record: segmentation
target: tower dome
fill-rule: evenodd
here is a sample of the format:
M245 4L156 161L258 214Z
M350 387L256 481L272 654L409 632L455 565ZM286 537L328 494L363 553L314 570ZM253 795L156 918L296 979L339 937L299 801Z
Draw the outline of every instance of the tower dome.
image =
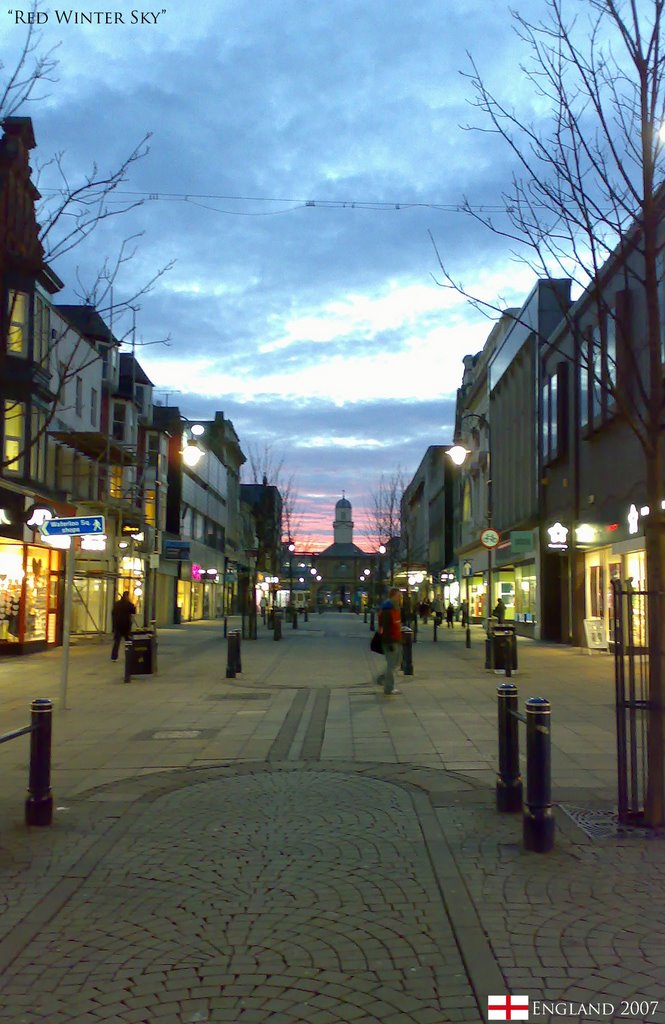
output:
M343 496L336 504L336 509L342 509L340 508L348 509L352 509L351 503Z

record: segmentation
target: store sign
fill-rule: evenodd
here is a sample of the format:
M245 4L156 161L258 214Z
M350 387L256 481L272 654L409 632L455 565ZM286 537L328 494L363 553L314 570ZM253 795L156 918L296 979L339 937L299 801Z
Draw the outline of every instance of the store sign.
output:
M549 537L548 549L552 550L566 550L568 547L568 529L559 522L557 522L547 530Z
M511 554L527 553L533 551L534 547L533 535L533 531L510 531L510 538Z
M176 560L190 560L191 550L189 542L177 540L163 539L163 554L165 559Z
M465 559L462 564L462 571L461 573L462 577L468 577L472 576L473 572L473 561L470 559Z
M628 525L628 531L630 535L634 535L638 533L639 525L639 514L635 505L633 503L630 507L627 517Z
M191 577L192 581L199 582L201 581L203 570L201 566L197 563L193 563L191 569Z
M137 520L133 521L123 521L121 532L123 536L132 536L141 532L142 528L141 523Z
M34 529L39 529L48 521L56 518L56 511L52 506L45 504L33 503L26 511L24 517L24 521L26 525Z
M81 537L80 550L85 551L105 551L106 549L107 536L105 534L97 535L85 535Z

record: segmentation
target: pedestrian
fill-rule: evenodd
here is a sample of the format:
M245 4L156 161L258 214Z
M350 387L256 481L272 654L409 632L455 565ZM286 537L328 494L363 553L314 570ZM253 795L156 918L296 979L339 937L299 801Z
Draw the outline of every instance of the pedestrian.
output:
M395 673L401 658L401 621L400 608L402 601L402 596L399 588L390 588L388 597L380 606L378 618L378 626L382 639L384 656L386 663L384 671L376 680L378 684L382 684L385 694L390 695L399 693L395 684Z
M447 624L448 628L454 628L454 621L455 609L452 600L448 605L446 610L446 614Z
M442 605L440 599L437 597L435 597L432 603L432 612L435 618L437 625L441 624L443 620Z
M114 637L111 658L114 661L118 659L119 648L121 639L124 638L126 642L131 635L132 623L132 618L136 611L136 607L131 601L129 595L129 591L124 591L121 598L114 604L112 612L112 625Z
M493 611L493 615L497 620L499 624L503 623L505 619L506 608L502 598L499 598L495 607Z

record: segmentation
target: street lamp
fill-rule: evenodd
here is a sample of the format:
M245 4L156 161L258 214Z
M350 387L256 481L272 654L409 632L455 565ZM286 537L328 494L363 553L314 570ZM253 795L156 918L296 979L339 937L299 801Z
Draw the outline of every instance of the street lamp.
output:
M492 447L490 423L484 415L469 412L462 414L460 421L460 427L465 419L475 419L487 433L488 449L487 484L486 505L486 530L491 530L493 510L492 501L492 470L491 459ZM492 599L492 546L482 541L487 551L487 563L486 630L489 637ZM450 457L454 464L461 467L471 452L459 443L449 448L446 454ZM470 631L469 618L470 608L468 602L468 575L467 577L467 647L470 646Z
M289 609L293 615L293 554L295 550L295 545L290 536L288 540L289 562Z

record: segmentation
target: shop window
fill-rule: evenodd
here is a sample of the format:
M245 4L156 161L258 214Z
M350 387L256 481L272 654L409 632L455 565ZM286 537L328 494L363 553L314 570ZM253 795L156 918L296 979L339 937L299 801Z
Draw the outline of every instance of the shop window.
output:
M605 595L604 584L604 569L602 565L594 565L590 567L589 582L590 613L592 617L604 618L604 599Z
M49 578L49 552L42 548L30 546L27 550L27 555L25 579L25 610L24 639L28 641L47 640L47 621Z
M8 320L7 351L12 354L23 357L27 356L28 340L28 320L29 298L28 293L10 290L8 297Z
M19 544L10 544L0 541L0 643L9 644L18 643L20 636L20 611L24 573L23 562L23 546Z
M532 623L537 621L537 580L533 564L525 566L516 566L515 571L514 599L515 615L515 620L521 622Z
M23 473L25 440L25 404L5 399L4 408L4 424L3 457L4 468L8 473Z

